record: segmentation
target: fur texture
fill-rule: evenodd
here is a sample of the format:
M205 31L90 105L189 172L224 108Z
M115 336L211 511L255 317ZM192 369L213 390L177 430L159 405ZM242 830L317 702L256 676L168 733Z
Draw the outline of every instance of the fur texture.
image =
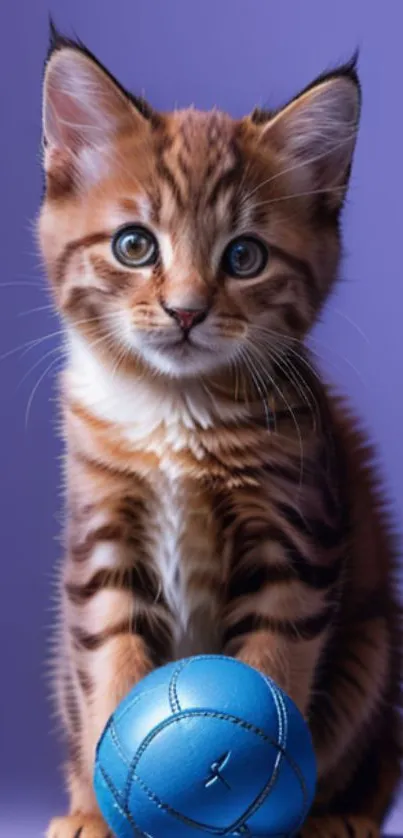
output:
M55 36L44 78L44 162L47 189L39 221L40 241L56 302L65 326L68 359L60 386L66 446L66 555L62 579L57 694L69 746L68 778L71 802L69 815L51 822L49 838L106 838L107 829L98 814L91 781L95 744L108 717L127 690L153 667L186 654L221 651L236 656L275 678L297 703L312 728L319 767L318 797L303 834L310 838L376 838L399 777L399 615L393 584L394 556L372 467L372 456L347 411L327 394L303 342L335 281L340 257L339 219L350 170L359 118L360 90L354 62L320 78L277 113L258 111L239 121L223 113L188 110L163 115L127 93L83 46Z

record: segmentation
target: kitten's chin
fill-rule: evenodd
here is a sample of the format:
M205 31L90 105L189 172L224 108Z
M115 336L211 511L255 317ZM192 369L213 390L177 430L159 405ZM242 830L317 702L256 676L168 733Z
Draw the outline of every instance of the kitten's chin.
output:
M229 354L217 350L204 348L186 343L181 343L173 346L157 348L149 345L142 345L141 351L144 361L156 372L172 378L191 378L211 374L226 366L231 360Z

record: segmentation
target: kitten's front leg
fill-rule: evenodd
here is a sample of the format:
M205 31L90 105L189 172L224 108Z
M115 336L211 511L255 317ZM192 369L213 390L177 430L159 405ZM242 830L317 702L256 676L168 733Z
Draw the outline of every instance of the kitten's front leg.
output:
M70 815L52 820L47 838L107 838L108 829L100 817L92 786L93 767L96 744L109 717L128 690L157 664L170 657L171 626L169 614L161 595L158 579L152 567L153 532L148 519L151 504L143 485L132 480L129 487L122 478L106 479L91 466L84 470L82 464L79 478L80 494L74 493L70 500L71 514L68 537L68 554L63 578L62 657L57 686L60 708L67 734L69 746L68 784L70 797Z
M296 506L291 491L296 488L290 485L290 501L286 500L283 486L281 503L276 504L266 488L242 491L229 497L226 518L229 523L228 539L232 546L227 581L223 631L224 653L235 656L275 680L292 698L304 715L307 711L317 663L327 639L337 608L337 588L341 570L340 555L343 546L336 529L331 522L318 525Z
M283 605L285 614L289 596L273 591L267 599L276 600L276 617L270 617L270 611L250 601L250 613L237 617L236 612L232 612L233 623L226 634L225 654L234 656L271 678L291 697L304 715L307 711L317 662L324 644L330 621L330 612L327 608L313 613L312 617L304 616L288 618L279 616Z

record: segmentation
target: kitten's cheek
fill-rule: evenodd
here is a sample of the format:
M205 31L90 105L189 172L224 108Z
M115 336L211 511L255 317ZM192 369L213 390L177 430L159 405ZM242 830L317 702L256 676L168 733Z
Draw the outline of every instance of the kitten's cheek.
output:
M120 338L129 350L133 350L138 351L141 346L141 333L133 324L130 312L123 310L119 316L115 319L115 333L119 334Z
M128 350L134 354L144 357L146 356L146 347L144 339L139 331L132 328L125 334L124 341L126 345Z

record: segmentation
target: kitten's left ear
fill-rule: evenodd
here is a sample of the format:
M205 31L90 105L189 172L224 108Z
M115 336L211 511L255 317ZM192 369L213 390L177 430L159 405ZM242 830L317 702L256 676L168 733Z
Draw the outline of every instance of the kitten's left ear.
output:
M51 54L46 66L43 90L43 126L45 141L52 145L63 147L73 152L86 145L100 145L117 131L122 124L130 120L139 124L145 120L134 106L131 98L89 52L73 42L61 41Z
M305 182L306 189L317 190L326 196L329 209L337 209L341 205L348 182L359 122L361 99L360 85L356 69L357 55L350 63L329 74L321 76L286 106L275 114L268 114L265 121L263 111L256 111L251 117L260 132L260 141L278 149L285 158L284 169L288 168L290 177L294 176L297 183Z
M144 102L128 94L112 76L82 44L60 37L52 26L51 48L45 70L43 89L43 130L45 149L45 168L48 173L60 168L61 158L64 168L69 160L83 180L98 169L97 151L107 148L118 133L128 128L137 133L147 130L147 124L153 117L153 112Z

